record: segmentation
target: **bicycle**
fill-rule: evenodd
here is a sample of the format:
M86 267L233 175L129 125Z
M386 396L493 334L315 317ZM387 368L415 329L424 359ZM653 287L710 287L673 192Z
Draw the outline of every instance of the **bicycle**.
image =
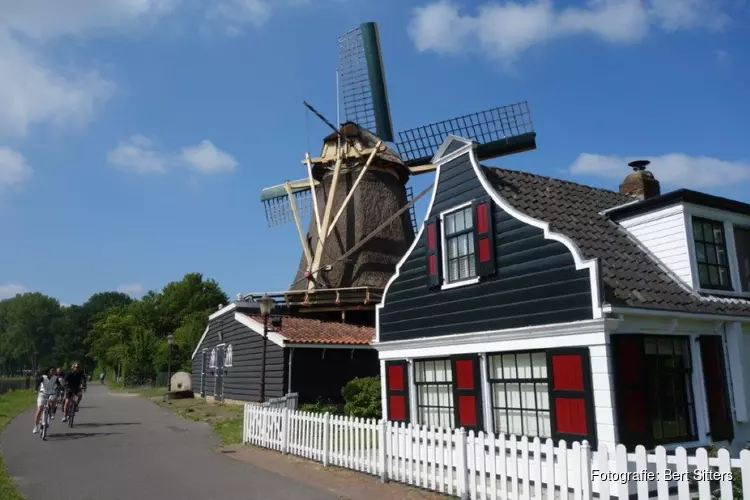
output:
M46 440L47 434L47 430L50 424L51 400L49 397L45 405L44 405L40 423L41 428L39 434L42 440Z
M73 424L74 417L78 410L78 404L76 399L74 395L68 402L67 409L65 413L69 427L72 428Z

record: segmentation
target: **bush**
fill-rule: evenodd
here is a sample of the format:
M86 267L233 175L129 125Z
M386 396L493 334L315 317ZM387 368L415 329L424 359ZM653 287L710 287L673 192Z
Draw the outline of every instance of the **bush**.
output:
M299 411L315 413L328 413L337 414L339 409L338 406L329 402L327 403L319 400L315 403L307 403L299 405Z
M382 418L381 397L381 386L379 377L368 377L366 378L356 378L348 382L342 390L342 395L345 401L344 414L350 416L364 418L373 418L378 419Z

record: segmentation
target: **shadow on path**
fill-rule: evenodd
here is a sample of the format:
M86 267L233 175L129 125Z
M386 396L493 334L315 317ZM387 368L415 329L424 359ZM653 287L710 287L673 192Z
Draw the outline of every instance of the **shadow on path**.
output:
M123 433L109 432L104 432L102 433L76 433L56 434L52 434L47 436L47 440L54 441L60 441L75 440L92 437L101 437L105 436L118 435Z
M119 423L89 423L75 424L75 427L82 428L96 428L100 427L119 426L141 425L141 422L123 422Z

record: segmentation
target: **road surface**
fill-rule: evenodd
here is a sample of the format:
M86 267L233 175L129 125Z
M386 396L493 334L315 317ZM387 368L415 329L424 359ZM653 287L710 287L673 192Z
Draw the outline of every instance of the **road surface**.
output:
M283 499L334 500L336 496L231 458L215 450L218 441L207 424L185 420L138 396L111 393L100 384L90 384L72 429L61 422L61 411L50 425L47 442L32 434L34 412L30 409L11 422L0 437L0 446L9 471L28 500L160 500L165 499L194 500L279 500Z

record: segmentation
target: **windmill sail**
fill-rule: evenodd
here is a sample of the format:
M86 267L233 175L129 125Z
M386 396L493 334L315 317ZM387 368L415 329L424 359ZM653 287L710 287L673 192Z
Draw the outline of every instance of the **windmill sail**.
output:
M345 122L353 122L371 132L384 141L390 142L394 141L390 109L385 80L378 29L375 22L367 22L339 37L339 64L340 90Z
M536 149L535 134L528 104L526 101L462 116L399 132L399 140L396 146L402 160L409 166L414 166L428 164L448 135L455 135L474 139L478 143L477 156L482 160Z

